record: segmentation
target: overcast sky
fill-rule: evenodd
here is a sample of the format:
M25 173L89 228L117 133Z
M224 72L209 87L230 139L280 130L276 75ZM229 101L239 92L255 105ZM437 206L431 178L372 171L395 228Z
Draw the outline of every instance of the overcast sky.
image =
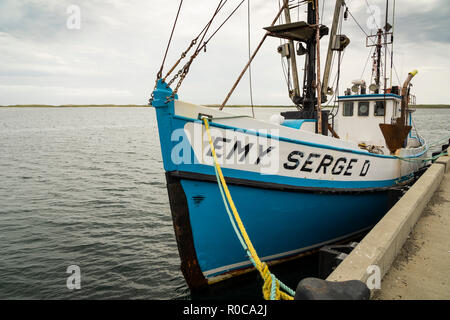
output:
M146 104L154 85L156 73L159 68L178 6L179 0L0 0L0 105L21 104ZM449 74L450 70L450 2L446 0L396 0L394 63L401 83L411 69L418 69L419 73L413 82L418 103L450 104ZM180 99L199 104L221 103L248 59L246 2L210 43L206 53L202 52L195 61L179 92ZM290 103L277 49L280 40L268 38L253 64L254 103L258 105L269 104L284 105ZM185 0L166 64L167 71L209 19L219 0ZM365 46L365 36L351 18L343 22L343 32L352 40L344 55L341 71L341 92L356 79L360 79L369 51ZM251 0L251 20L252 46L255 47L264 33L263 27L269 26L278 9L278 0ZM369 34L370 18L367 5L380 7L381 23L384 25L385 0L346 0L350 11ZM244 78L229 104L250 104L248 78ZM335 0L325 0L323 23L330 26ZM216 24L220 22L241 0L229 0ZM80 8L79 30L72 19L74 15L71 4ZM325 51L329 41L327 36L322 42L322 70L325 62ZM304 10L293 11L293 20L304 19ZM369 63L363 77L369 83L371 68ZM303 65L303 58L299 58L299 71ZM395 71L393 77L394 84L398 83Z

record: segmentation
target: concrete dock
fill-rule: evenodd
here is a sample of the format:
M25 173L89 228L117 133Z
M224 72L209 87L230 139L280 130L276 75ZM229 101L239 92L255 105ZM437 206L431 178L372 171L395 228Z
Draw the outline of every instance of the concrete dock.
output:
M440 186L431 199L409 237L389 270L382 280L381 289L375 292L373 298L382 300L405 299L450 299L450 171L445 176Z
M391 300L396 299L450 299L450 156L445 156L438 159L369 233L332 273L326 280L333 281L360 280L367 284L371 290L371 299Z

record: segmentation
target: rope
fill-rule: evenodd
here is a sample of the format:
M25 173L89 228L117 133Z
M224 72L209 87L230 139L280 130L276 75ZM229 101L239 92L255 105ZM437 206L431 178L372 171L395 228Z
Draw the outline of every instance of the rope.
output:
M202 30L192 42L186 51L182 53L182 55L180 58L171 69L164 79L165 80L181 61L195 44L197 44L199 38L202 37L194 53L190 58L190 59L174 76L167 84L167 88L170 87L173 82L179 77L184 78L187 73L192 62L199 52L199 47L205 36L209 28L216 16L219 12L224 6L226 4L227 0L223 3L221 3L225 0L220 0L220 1L212 17Z
M367 37L374 43L372 39L371 39L367 33L363 28L352 14L349 9L348 11L347 9L347 11L350 15L354 21L360 29L366 36ZM347 8L348 10L348 7Z
M200 37L205 31L211 23L215 16L215 14L214 14L210 21L206 24L197 36L197 37L192 40L187 50L182 53L181 56L170 70L163 79L165 83L165 81L168 76L172 73L182 60L186 57L187 53L191 50L193 46L197 44L198 40ZM226 3L226 2L222 4L222 0L221 0L217 8L216 9L215 13L219 12ZM177 77L181 74L182 70L180 70ZM172 82L176 79L174 79L170 81Z
M448 155L447 151L442 151L440 154L433 156L429 158L420 158L416 159L412 158L407 158L396 156L396 158L402 161L409 162L423 162L434 161L439 157Z
M254 51L250 59L247 63L235 82L219 109L220 110L222 110L225 106L231 96L248 68L248 67L262 46L264 42L268 36L269 32L266 32L262 38L260 42ZM284 4L281 10L278 12L275 18L272 22L271 26L274 26L276 22L282 13L285 7Z
M375 42L368 34L358 22L355 17L354 17L350 11L351 10L347 10L350 15L354 21L360 29L373 44L375 44ZM399 84L401 83L400 79L399 78L397 70L395 65L392 61L394 60L392 58L391 62ZM387 45L386 44L386 49L389 53L389 54L393 55ZM348 9L348 7L346 8Z
M430 147L434 147L439 145L443 143L441 142L448 141L450 138L450 136L445 137L447 138L443 138L434 142L429 145Z
M168 88L176 78L180 75L180 79L177 84L172 94L168 99L168 101L173 100L186 76L189 71L191 65L194 60L202 50L206 51L206 46L208 43L217 33L223 26L235 13L244 2L246 0L242 0L239 4L206 41L203 41L213 21L219 12L221 10L228 0L227 0L222 4L222 0L219 3L218 7L212 18L204 30L203 36L201 38L195 51L188 62L185 65L171 81L167 85Z
M183 2L183 0L181 0L179 6L174 23L172 29L169 39L164 56L160 69L157 75L157 80L161 78L162 77L162 73L165 62L168 52L171 42L174 32L178 19L179 15Z
M363 70L361 74L360 79L363 79L364 74L369 61L372 55L372 52L374 47L371 47L370 52L369 50L369 54L368 56Z
M262 289L264 298L267 300L277 300L281 299L288 300L293 300L295 292L289 288L280 281L272 274L270 272L266 263L261 261L254 248L251 242L236 208L226 183L220 167L212 140L211 134L209 128L209 122L207 117L203 117L202 119L206 129L214 161L216 177L226 210L228 214L233 227L237 236L253 265L259 272L264 281L263 287ZM231 214L230 207L234 217L234 220ZM282 290L287 292L280 291Z
M199 49L201 50L205 48L207 44L216 34L223 26L234 14L244 2L246 0L242 0L238 5L229 15L216 30L204 43L202 47Z

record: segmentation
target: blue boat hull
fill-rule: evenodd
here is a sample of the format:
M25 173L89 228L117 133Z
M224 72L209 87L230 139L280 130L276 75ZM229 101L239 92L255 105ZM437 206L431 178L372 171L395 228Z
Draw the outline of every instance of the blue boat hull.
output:
M378 222L388 209L388 191L382 189L362 192L348 191L333 192L316 190L282 190L275 185L253 186L247 181L234 180L228 183L231 194L247 231L258 254L265 261L276 261L295 256L363 232ZM251 267L246 254L237 238L224 207L215 176L184 175L177 172L168 172L167 177L175 230L182 262L182 270L191 289L197 289L233 273L237 270Z
M190 289L197 289L252 269L250 262L236 235L225 208L217 182L213 165L206 163L208 144L203 142L201 115L209 115L214 119L209 123L214 129L231 134L226 140L223 135L219 140L233 142L235 147L227 150L238 151L239 158L246 158L244 144L237 143L239 137L257 137L273 141L280 141L279 171L275 173L263 173L258 169L263 166L259 159L270 150L255 143L253 149L259 151L257 159L243 165L237 163L221 168L236 207L259 257L264 261L277 262L300 255L327 244L339 242L366 231L376 224L388 210L391 204L389 192L398 185L414 179L415 173L421 166L407 162L402 162L394 156L369 153L340 140L319 135L308 135L301 131L277 126L280 136L253 130L264 123L234 117L205 107L183 104L175 106L176 96L171 101L172 90L160 79L154 94L153 106L156 110L161 148L174 228L181 260L181 269ZM412 155L419 157L426 153L425 146ZM200 125L200 133L194 140L196 123ZM223 144L218 147L225 159L225 148ZM227 153L227 160L231 153Z

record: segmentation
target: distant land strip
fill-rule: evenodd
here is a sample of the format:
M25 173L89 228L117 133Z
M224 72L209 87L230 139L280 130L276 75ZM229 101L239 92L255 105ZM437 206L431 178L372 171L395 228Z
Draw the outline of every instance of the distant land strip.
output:
M28 105L0 105L0 108L78 108L101 107L128 107L133 108L150 107L147 105L118 105L112 104L90 105L70 105L72 104L64 105L47 105L32 104ZM419 105L411 106L411 108L424 109L450 109L450 104L417 104ZM278 105L255 105L254 108L291 108L294 106ZM227 105L226 108L250 108L250 105ZM206 105L207 107L211 107L216 108L220 105ZM330 108L333 106L329 106L325 108Z
M441 109L445 109L450 108L450 105L440 104L420 104L416 105L410 105L410 108L424 109L426 108L433 109L431 108ZM258 108L292 108L295 106L277 105L256 105L253 107ZM226 105L225 108L249 108L252 106L248 105ZM221 105L205 105L208 107L218 107ZM331 108L334 106L327 106L323 108Z
M0 107L19 108L68 108L79 107L83 108L90 107L150 107L147 105L118 105L112 104L90 105L70 105L72 104L66 105L45 105L35 104L32 104L28 105L0 105Z

